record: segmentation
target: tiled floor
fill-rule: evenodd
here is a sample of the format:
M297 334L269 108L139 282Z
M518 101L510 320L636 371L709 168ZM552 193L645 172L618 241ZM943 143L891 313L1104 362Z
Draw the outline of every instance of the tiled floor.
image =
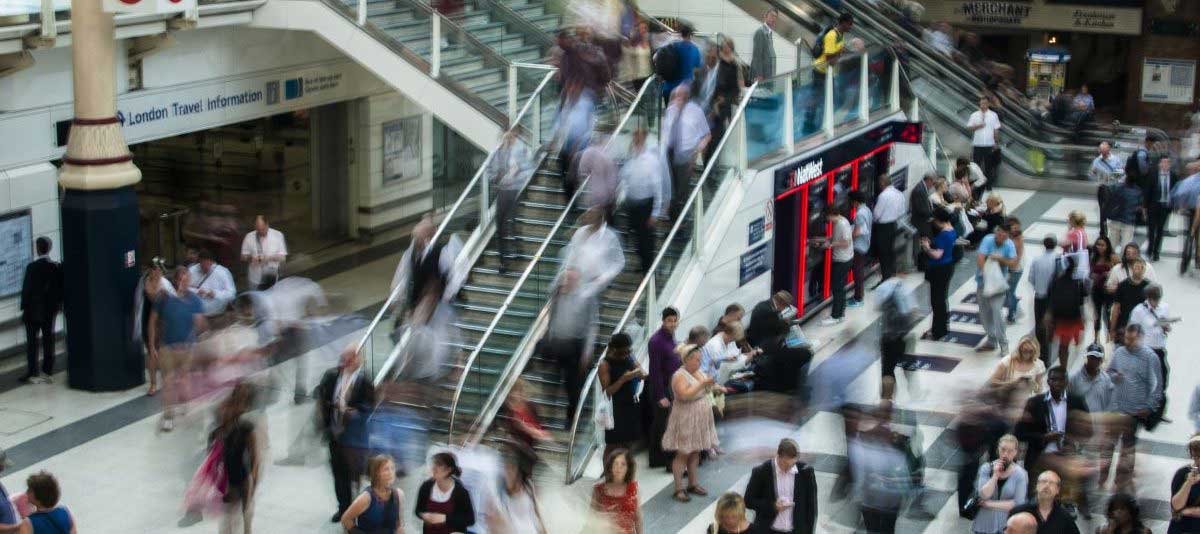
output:
M10 490L20 491L28 473L45 468L60 476L65 501L80 522L80 531L104 533L189 533L217 531L213 520L179 528L182 491L202 456L209 409L193 409L173 434L155 433L156 401L143 397L140 389L122 393L92 394L68 390L60 379L57 384L24 387L0 393L0 445L9 449L18 465L0 478ZM643 468L639 474L647 533L700 533L711 523L716 497L726 490L742 491L750 468L770 456L774 443L782 436L794 436L818 472L819 532L853 532L855 509L844 502L831 502L829 493L844 462L845 447L839 416L817 411L798 425L759 420L734 421L721 429L727 454L703 466L700 478L711 494L683 505L671 499L671 478L664 470ZM959 360L950 372L899 373L898 405L913 412L927 466L927 507L933 518L903 518L899 532L966 532L969 526L957 516L954 497L956 453L953 425L959 395L983 383L998 358L960 345L914 340L913 352ZM1138 465L1139 492L1155 532L1165 532L1163 508L1170 474L1183 463L1183 446L1192 430L1185 411L1200 372L1184 364L1188 343L1200 336L1182 327L1171 338L1173 368L1168 416L1174 420L1145 435ZM267 466L256 507L255 533L339 532L328 520L334 502L323 450L316 449L306 466ZM553 465L541 478L542 505L551 533L576 533L582 525L591 485L600 472L595 458L582 480L569 488L556 485L562 474ZM875 343L877 313L871 302L850 312L849 321L832 328L806 327L806 334L822 341L812 368L837 358L847 358ZM1062 230L1061 218L1076 208L1094 216L1094 201L1021 191L1000 191L1009 209L1024 219L1029 237ZM374 303L389 280L394 259L388 256L322 280L328 291L343 294L350 309L359 309ZM282 458L312 407L280 402L265 410L272 459ZM1186 318L1200 317L1200 302L1184 296L1196 293L1196 279L1178 277L1169 245L1158 273L1175 313ZM328 367L334 349L361 334L330 329L324 345L280 365L276 372L289 376L292 366ZM872 402L878 397L879 365L873 362L851 382L852 400ZM959 283L952 294L952 308L968 312L975 308L962 300L973 291L973 282ZM903 280L924 303L926 298L921 277L914 273ZM1009 328L1010 342L1033 327L1028 317ZM402 481L409 506L421 477L414 475ZM916 335L928 329L927 318L913 328ZM1029 300L1031 288L1023 281L1019 293ZM976 325L954 325L955 330L979 331ZM960 273L955 280L967 280L970 274Z

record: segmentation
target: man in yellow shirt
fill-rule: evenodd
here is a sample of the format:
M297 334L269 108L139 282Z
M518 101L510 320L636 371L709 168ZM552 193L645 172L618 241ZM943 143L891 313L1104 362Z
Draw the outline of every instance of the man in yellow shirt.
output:
M828 30L825 34L819 37L823 42L822 52L818 57L814 58L813 65L819 79L823 81L824 76L827 72L829 64L836 62L845 49L845 35L853 25L853 16L849 13L842 13L839 17L836 25Z

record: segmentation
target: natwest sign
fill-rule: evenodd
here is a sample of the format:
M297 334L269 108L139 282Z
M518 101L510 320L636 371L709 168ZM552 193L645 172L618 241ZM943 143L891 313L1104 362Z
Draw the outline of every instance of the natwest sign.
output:
M190 11L196 9L196 0L103 0L103 10L108 13L119 14L123 13L144 14L170 14Z

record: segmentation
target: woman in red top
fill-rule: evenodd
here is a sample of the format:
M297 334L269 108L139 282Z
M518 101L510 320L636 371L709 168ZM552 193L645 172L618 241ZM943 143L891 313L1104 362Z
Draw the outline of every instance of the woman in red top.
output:
M638 485L636 481L636 466L627 449L618 449L611 452L604 462L603 480L593 487L592 509L605 516L613 524L613 534L644 534L638 494Z

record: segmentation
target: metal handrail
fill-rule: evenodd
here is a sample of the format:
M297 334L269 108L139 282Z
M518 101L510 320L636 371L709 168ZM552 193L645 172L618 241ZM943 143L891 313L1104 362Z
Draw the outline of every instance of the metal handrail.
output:
M506 24L510 24L518 27L522 34L537 41L539 45L549 48L555 45L555 41L548 36L547 32L518 13L503 1L493 0L475 0L479 3L487 4L490 14Z
M755 90L762 83L774 83L779 80L789 80L796 72L789 72L755 83L746 90L723 136L706 165L704 170L680 212L684 215L692 209L712 171L716 167L717 155L721 154L734 132L737 121L744 120L745 110ZM681 229L686 216L680 216L664 239L663 244L646 274L629 300L630 304L620 319L614 327L612 332L620 332L636 311L638 304L651 280L656 276L658 268L675 236ZM578 427L585 403L582 396L590 391L596 382L599 364L607 354L607 347L596 360L583 384L580 400L570 423L569 432L570 438L567 449L566 468L566 483L570 484L579 477L572 471L572 462ZM699 224L699 220L692 223ZM581 468L579 476L583 473Z
M447 443L452 441L454 426L461 394L466 382L483 347L510 306L557 233L590 179L590 174L580 184L532 258L488 326L480 338L465 364L452 399L447 436ZM608 150L620 131L637 110L638 105L645 96L646 91L656 80L656 76L650 76L643 84L636 98L622 118L617 124L612 135L606 143L604 149ZM512 368L516 357L506 367L506 371ZM502 372L501 379L507 376L508 372ZM491 395L485 405L491 404ZM473 423L472 428L478 426ZM481 418L485 415L481 413Z
M465 187L451 207L444 216L430 241L435 244L442 236L457 211L476 188L489 166L499 147L499 140L496 146L490 151L475 174ZM402 291L403 287L398 287L391 290L388 297L367 328L366 333L356 346L356 351L360 352L389 308L393 306L398 296ZM510 130L521 124L521 119L529 110L532 104L538 99L531 97L526 102L515 119ZM376 382L386 375L400 351L394 351L377 374ZM553 77L554 72L549 72L544 77L532 95L537 95L541 93ZM475 228L477 233L485 230L481 228Z

